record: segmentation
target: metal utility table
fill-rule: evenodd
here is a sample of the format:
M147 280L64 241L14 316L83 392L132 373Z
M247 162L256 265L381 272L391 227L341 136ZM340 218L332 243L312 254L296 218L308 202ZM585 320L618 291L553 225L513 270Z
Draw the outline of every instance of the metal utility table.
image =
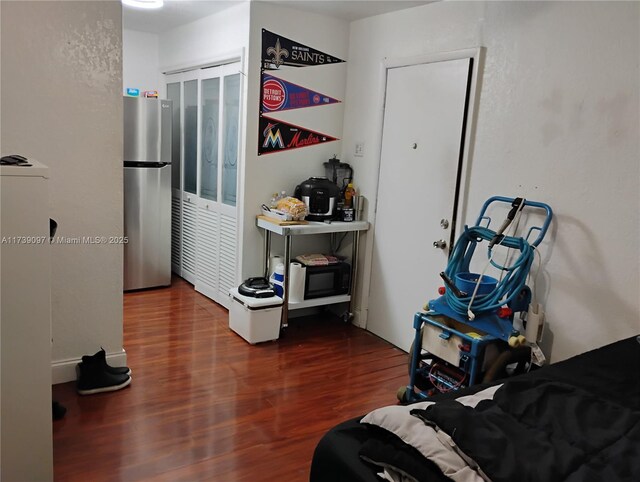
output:
M273 233L284 236L284 265L285 269L284 278L284 293L281 323L281 327L288 327L288 313L290 309L297 309L328 305L345 302L349 303L348 311L345 315L345 321L352 317L352 298L355 288L357 273L357 262L360 232L369 230L369 223L365 221L342 222L334 221L330 223L320 222L311 222L301 225L279 225L261 218L257 218L257 226L265 230L265 277L269 277L269 261L271 249L271 234ZM323 234L332 234L352 232L353 234L350 286L349 294L312 299L294 303L289 301L289 283L292 236Z

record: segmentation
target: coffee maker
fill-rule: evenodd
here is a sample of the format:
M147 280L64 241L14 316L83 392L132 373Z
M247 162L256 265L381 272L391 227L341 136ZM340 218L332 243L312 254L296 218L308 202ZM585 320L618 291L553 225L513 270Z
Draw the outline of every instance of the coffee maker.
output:
M349 183L353 181L353 168L347 163L341 162L334 154L334 157L323 163L325 170L325 176L330 180L337 185L340 190L340 197L344 198L344 191Z
M336 208L336 217L339 219L344 219L343 212L343 204L345 196L345 191L349 183L353 182L353 168L347 163L341 162L334 154L334 157L323 163L327 178L333 181L339 188L339 199Z

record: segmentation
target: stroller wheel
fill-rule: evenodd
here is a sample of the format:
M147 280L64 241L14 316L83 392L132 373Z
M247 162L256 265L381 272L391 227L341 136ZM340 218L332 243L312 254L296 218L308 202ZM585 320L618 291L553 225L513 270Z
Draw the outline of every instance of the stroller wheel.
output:
M510 348L501 353L496 359L486 372L483 378L483 383L486 383L505 378L509 375L506 369L508 365L517 364L515 370L515 374L524 373L527 365L531 360L531 350L529 346L521 346L514 348Z
M396 395L399 402L403 403L407 403L408 400L406 399L407 387L405 386L401 386L397 391Z

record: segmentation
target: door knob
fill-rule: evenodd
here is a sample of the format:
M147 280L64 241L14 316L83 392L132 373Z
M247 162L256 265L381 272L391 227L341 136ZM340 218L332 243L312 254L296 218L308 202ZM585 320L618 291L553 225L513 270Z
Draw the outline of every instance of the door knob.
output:
M441 240L434 241L433 244L434 247L440 249L444 249L448 246L447 245L446 241L441 239Z

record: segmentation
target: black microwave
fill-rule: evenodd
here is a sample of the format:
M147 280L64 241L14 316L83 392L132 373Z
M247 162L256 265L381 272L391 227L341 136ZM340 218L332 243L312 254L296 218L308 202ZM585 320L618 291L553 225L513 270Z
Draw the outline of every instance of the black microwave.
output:
M349 294L350 276L351 269L349 264L345 262L339 263L322 266L307 266L306 269L304 299L311 299L329 296Z

